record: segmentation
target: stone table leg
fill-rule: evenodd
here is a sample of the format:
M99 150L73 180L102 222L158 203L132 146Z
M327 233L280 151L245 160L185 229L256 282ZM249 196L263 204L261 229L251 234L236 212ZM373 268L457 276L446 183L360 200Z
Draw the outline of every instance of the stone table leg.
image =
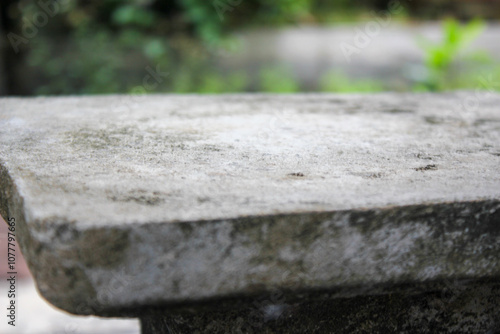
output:
M267 334L276 333L394 333L398 332L413 333L478 333L491 334L500 333L500 283L491 281L487 282L462 283L446 287L440 290L415 294L402 293L311 301L299 303L272 303L270 299L262 299L232 308L227 305L213 303L205 306L201 309L192 309L174 313L167 310L156 310L141 318L142 334L179 333L211 333Z

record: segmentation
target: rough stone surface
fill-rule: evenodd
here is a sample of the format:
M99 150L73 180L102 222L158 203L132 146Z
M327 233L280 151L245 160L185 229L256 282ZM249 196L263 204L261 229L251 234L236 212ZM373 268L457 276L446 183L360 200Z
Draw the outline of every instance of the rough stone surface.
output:
M149 96L145 97L117 96L16 99L0 99L0 211L3 217L16 217L20 244L42 295L55 305L75 314L134 315L141 307L177 305L228 297L243 297L269 293L277 289L289 291L333 290L331 297L352 297L387 293L394 284L413 286L423 283L455 279L474 280L500 277L500 96L492 94L452 93L448 94L296 95Z

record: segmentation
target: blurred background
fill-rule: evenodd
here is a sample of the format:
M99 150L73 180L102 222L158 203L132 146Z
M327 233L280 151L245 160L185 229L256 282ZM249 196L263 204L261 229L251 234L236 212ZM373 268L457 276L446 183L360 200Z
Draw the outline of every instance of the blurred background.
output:
M439 91L457 89L478 89L499 90L500 86L494 78L500 76L500 0L358 0L188 0L180 1L138 0L1 0L0 5L0 25L3 37L0 46L0 95L46 95L123 93L140 94L161 92L184 93L275 92L310 92Z

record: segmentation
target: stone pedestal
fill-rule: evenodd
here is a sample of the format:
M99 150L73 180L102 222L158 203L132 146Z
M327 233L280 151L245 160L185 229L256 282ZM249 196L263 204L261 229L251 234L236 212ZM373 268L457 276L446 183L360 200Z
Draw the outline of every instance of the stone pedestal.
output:
M0 99L0 214L6 219L15 218L17 238L42 295L54 305L74 314L141 318L144 333L268 333L403 332L496 333L499 324L500 222L500 95L450 94L304 95L130 96Z
M269 334L284 333L446 333L500 333L500 316L498 309L500 298L500 281L480 282L449 282L444 286L439 282L418 287L414 286L399 287L398 292L380 295L363 295L347 298L330 298L329 293L309 294L300 301L286 299L283 292L275 292L281 299L279 303L270 296L256 298L244 305L240 302L222 302L208 303L198 310L187 308L184 312L174 311L169 309L152 311L147 315L141 317L141 326L143 334L184 333L240 333L244 334L263 333Z

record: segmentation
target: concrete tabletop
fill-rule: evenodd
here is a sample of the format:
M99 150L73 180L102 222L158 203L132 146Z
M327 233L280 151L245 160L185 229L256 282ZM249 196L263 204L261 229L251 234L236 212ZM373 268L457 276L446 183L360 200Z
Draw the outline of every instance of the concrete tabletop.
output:
M77 314L111 315L140 307L256 294L276 288L304 290L433 280L442 277L490 277L500 274L500 95L465 93L436 94L321 95L239 95L197 96L193 95L111 96L45 98L0 98L0 214L18 220L19 242L42 295L56 306Z

